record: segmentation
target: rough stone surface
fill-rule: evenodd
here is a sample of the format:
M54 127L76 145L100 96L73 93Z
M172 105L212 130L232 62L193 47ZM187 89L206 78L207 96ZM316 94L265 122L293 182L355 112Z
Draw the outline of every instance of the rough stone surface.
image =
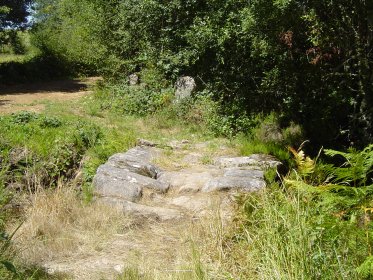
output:
M128 76L128 81L130 86L134 86L139 84L140 80L138 75L136 74L132 74Z
M169 185L168 183L157 180L132 172L126 169L115 167L107 164L103 164L105 165L100 166L97 172L99 174L105 174L111 178L119 181L123 182L123 185L130 184L137 185L141 189L146 188L154 190L163 193L167 192Z
M216 159L214 163L216 165L220 167L236 167L255 166L261 168L271 168L280 166L282 164L277 159L271 156L267 155L257 154L253 154L253 155L246 157L221 157Z
M124 199L131 201L136 201L140 199L142 195L142 188L138 184L132 183L127 180L123 180L114 176L109 173L103 172L99 168L97 173L93 180L93 184L95 188L95 193L96 193L102 196L118 197Z
M127 201L123 201L123 212L126 214L143 217L163 221L179 219L183 217L183 214L179 211L174 209L161 207L149 206L135 203Z
M221 191L233 189L241 189L239 190L250 192L259 190L265 187L266 186L265 181L261 179L253 178L249 179L244 177L220 177L212 180L207 183L202 189L203 192Z
M223 230L229 227L234 215L234 203L237 192L250 192L259 190L265 187L264 172L267 167L278 167L281 163L271 156L261 155L252 155L248 157L234 157L234 151L226 146L209 142L195 144L191 141L173 141L167 146L158 145L145 139L138 139L138 146L124 153L114 155L103 165L99 167L93 183L97 194L95 203L110 205L113 211L123 213L122 220L127 221L119 233L109 237L110 242L100 242L98 249L79 258L71 256L51 261L44 266L52 273L61 272L73 273L73 279L116 279L116 275L135 257L136 266L139 260L149 259L153 268L166 267L172 269L179 269L175 262L180 252L189 248L184 235L188 236L192 226L198 228L213 223L221 223ZM163 165L163 170L159 169L152 161Z
M155 179L160 172L161 171L157 167L150 163L152 156L150 152L146 149L142 147L136 147L131 149L125 153L116 154L109 158L107 164L120 168L126 169L132 172Z
M186 170L180 171L166 172L162 173L159 179L164 182L168 182L173 190L175 190L180 193L194 192L198 192L206 183L213 179L215 174L216 174L216 170L209 171L203 169L199 172L192 170Z
M176 101L180 101L186 98L192 97L191 96L193 92L194 92L196 88L196 84L195 80L192 77L188 76L184 76L186 77L180 77L177 81L175 85L176 91L175 93Z
M181 196L174 198L171 202L171 204L180 207L187 209L188 211L192 211L194 213L202 211L212 206L212 200L210 197L206 196Z
M251 169L245 169L233 168L229 168L231 169L227 169L224 174L224 177L244 177L249 179L251 178L264 179L264 172L263 170Z

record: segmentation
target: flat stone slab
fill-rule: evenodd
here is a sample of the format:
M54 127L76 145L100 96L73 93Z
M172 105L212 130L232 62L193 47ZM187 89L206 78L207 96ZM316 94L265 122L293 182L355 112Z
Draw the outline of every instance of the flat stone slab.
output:
M124 213L130 215L143 217L162 221L175 220L183 218L183 214L179 211L175 209L159 207L143 205L127 201L123 201L122 208Z
M215 165L222 168L242 167L249 166L255 166L261 168L274 168L279 166L283 164L276 159L276 158L269 155L257 154L253 154L253 155L246 157L223 157L217 158L214 162Z
M96 175L93 180L94 189L95 193L102 196L117 197L131 201L137 201L141 198L142 194L142 190L141 186L133 182L112 176L113 175L102 170L104 168L100 167L99 168Z
M210 181L202 188L202 192L222 191L226 190L237 189L250 192L259 190L266 187L266 182L262 179L255 178L237 177L219 177Z
M241 177L250 179L252 178L263 179L264 181L264 172L263 170L253 169L245 169L233 168L229 168L228 170L227 168L224 174L224 177Z
M150 163L152 156L151 152L147 149L143 147L136 147L129 150L125 153L119 153L112 156L108 160L107 164L119 168L126 169L132 172L145 176L156 179L160 171L157 167Z
M186 170L169 172L165 172L160 175L159 180L170 183L170 188L176 190L180 193L196 192L200 191L205 184L214 178L217 174L217 170L210 169L212 170L201 170L200 172L193 170Z
M184 208L190 211L195 212L199 212L204 210L207 208L211 207L212 203L212 197L204 196L187 196L183 195L175 198L170 202L173 205Z

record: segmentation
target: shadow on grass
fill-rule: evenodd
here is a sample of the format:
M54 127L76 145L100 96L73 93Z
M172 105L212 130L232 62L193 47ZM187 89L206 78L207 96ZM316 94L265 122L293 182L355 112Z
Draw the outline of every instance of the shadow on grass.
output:
M27 94L38 93L59 92L66 93L70 93L85 90L87 90L87 86L88 85L79 80L66 79L62 80L50 81L45 82L29 83L25 83L14 85L0 85L0 95L13 95L22 94L29 93ZM6 100L0 100L0 106L5 104L1 103L6 103Z
M68 93L75 92L88 89L86 83L75 79L68 79L73 75L79 73L86 72L83 66L69 64L64 61L53 56L38 56L22 61L12 61L0 63L0 95L10 94L13 95L29 93L57 92Z

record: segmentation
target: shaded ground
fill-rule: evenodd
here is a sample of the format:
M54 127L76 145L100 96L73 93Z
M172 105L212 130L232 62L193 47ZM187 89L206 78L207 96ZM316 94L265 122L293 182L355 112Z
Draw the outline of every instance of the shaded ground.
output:
M54 81L38 83L7 86L0 85L0 114L7 114L24 110L39 112L45 109L43 102L50 101L66 101L76 99L91 93L90 87L101 78L95 77L90 78L69 80Z

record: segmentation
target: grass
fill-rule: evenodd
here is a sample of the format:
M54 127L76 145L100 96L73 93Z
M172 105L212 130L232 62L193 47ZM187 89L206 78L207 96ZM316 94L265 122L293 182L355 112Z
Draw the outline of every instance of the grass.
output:
M361 193L359 203L351 204L351 199L342 196L341 188L327 192L318 191L318 185L298 171L290 174L280 183L275 180L276 172L266 174L271 187L259 193L236 197L237 207L234 218L234 224L228 223L226 217L214 207L206 218L199 222L187 224L175 224L167 228L157 223L150 225L145 221L125 219L117 208L102 205L93 201L91 182L98 166L107 160L112 154L124 151L134 146L137 138L144 138L166 147L172 139L180 144L182 140L189 140L177 149L170 149L156 163L171 170L187 166L192 163L183 161L186 154L194 153L199 164L209 165L215 156L261 153L271 154L288 163L292 162L285 145L291 145L285 136L299 134L299 128L283 130L283 142L264 141L269 126L261 129L260 135L241 135L229 138L217 138L204 119L202 112L191 105L178 105L166 104L156 112L143 115L129 114L120 108L127 105L119 97L122 92L116 92L117 101L106 90L98 90L95 94L69 103L57 102L44 102L45 110L41 114L22 113L0 117L0 140L2 171L0 175L0 186L9 185L17 182L30 184L27 196L28 206L24 212L11 222L4 216L3 221L10 233L24 218L24 223L13 240L18 257L15 262L26 280L33 273L27 268L58 259L90 260L93 264L102 260L94 257L111 250L117 252L117 256L127 254L126 262L117 259L115 264L120 263L121 272L116 279L361 279L371 277L370 249L372 245L370 204L361 201L369 200L370 191L360 192L350 188L349 198L353 197L352 193ZM310 183L306 190L289 184L288 180L297 181L301 185L306 182ZM52 279L42 270L37 270L40 275L31 279ZM73 270L77 276L83 269L78 260ZM10 204L2 193L1 207ZM24 197L16 196L12 202L25 202ZM140 106L135 101L126 99L133 106ZM191 119L191 112L197 112L197 116ZM368 214L361 214L363 205L366 210ZM153 95L154 102L159 102L158 96ZM353 205L352 210L345 205Z
M96 249L113 235L119 232L129 224L129 221L124 218L122 213L114 208L99 203L83 204L75 188L63 186L59 186L56 190L40 190L31 197L31 206L25 214L26 220L23 225L18 231L15 237L16 244L19 249L19 255L25 260L32 261L34 265L71 255L71 251L76 253L83 252L88 254Z
M355 226L336 219L329 213L317 210L311 201L304 201L304 197L299 192L285 192L275 185L272 189L266 190L259 194L246 197L242 205L241 218L242 223L229 244L228 271L232 271L234 279L350 279L361 279L356 270L364 259L359 248L366 248L367 244L364 240L362 232Z
M187 139L192 143L213 138L202 129L200 124L188 124L166 110L146 116L124 115L117 111L102 108L100 99L95 96L89 96L80 100L67 103L59 102L42 102L45 109L42 113L21 112L0 117L0 129L5 132L1 136L1 153L4 159L2 168L4 172L0 179L1 183L24 186L26 183L30 205L21 216L26 218L23 226L17 233L14 243L19 258L17 268L21 269L33 265L37 266L49 260L71 256L71 252L82 252L96 254L106 246L104 242L111 240L115 234L130 234L137 229L130 226L111 208L106 208L95 203L84 203L92 199L91 181L98 166L107 160L112 154L124 151L135 145L137 138L145 138L165 145L171 140ZM153 248L152 254L155 261L159 258L158 252L165 252L164 259L170 259L167 243L158 248ZM160 240L164 235L171 234L179 242L179 232L163 232L161 226L154 231ZM180 263L185 263L190 242L180 246ZM152 275L156 274L173 279L176 274L171 272L163 273L155 272L154 267L140 269L149 270ZM14 203L24 204L23 198L15 194ZM19 223L17 218L12 226L8 227L9 232ZM135 255L133 264L140 263ZM73 188L82 188L83 192L78 192ZM190 279L190 273L186 273L185 279ZM128 227L130 231L122 231ZM155 244L149 244L151 248ZM87 255L82 254L81 258Z
M21 62L25 61L28 57L27 55L23 55L9 54L0 54L0 65L1 63L14 62Z

